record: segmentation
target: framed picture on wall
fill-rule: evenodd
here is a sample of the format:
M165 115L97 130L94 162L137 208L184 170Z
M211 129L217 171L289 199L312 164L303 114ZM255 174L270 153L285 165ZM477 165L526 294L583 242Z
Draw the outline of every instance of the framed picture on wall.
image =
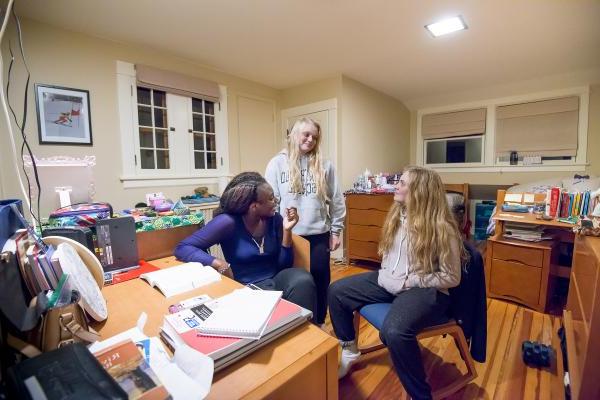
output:
M41 84L36 84L35 86L39 139L40 144L83 145L93 145L92 139L89 96L89 91Z

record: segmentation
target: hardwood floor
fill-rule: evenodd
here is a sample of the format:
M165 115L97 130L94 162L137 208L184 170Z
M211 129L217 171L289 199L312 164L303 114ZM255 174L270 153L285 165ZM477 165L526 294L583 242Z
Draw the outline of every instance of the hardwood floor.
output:
M452 399L563 399L562 378L558 376L557 362L562 364L562 358L556 333L560 324L559 318L530 310L514 304L488 298L487 362L482 364L475 363L479 376L466 387L449 398ZM387 350L383 349L363 356L349 375L340 381L339 392L340 399L409 399L394 371ZM422 340L423 356L430 383L434 389L454 378L465 371L465 366L451 338L442 336ZM521 343L525 340L532 340L547 344L552 344L558 355L550 368L543 369L529 368L521 360ZM344 266L334 265L332 269L332 281L355 274L372 270L361 266ZM359 344L364 345L374 343L379 340L377 331L365 321L361 320ZM328 328L332 331L329 319L327 319Z

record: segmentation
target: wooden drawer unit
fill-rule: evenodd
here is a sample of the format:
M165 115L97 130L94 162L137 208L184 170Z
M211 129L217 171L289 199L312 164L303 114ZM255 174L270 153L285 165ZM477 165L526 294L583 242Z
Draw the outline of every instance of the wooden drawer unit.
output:
M368 194L348 194L346 198L347 215L346 216L346 232L345 230L347 256L349 260L365 260L377 262L381 261L377 251L383 225L388 212L393 202L393 194L370 195Z
M515 245L499 243L496 243L493 247L493 258L501 260L516 262L527 265L538 267L542 267L544 251L543 250L529 247L523 247Z
M496 259L492 259L490 278L490 290L495 293L505 298L512 299L517 302L527 304L537 304L540 296L541 268L527 265L520 263Z
M555 256L555 243L550 241L531 243L493 237L488 240L486 260L486 283L489 297L505 299L516 302L540 311L544 313L548 300L548 291L550 276L550 265Z
M600 314L600 238L577 236L575 240L574 257L571 273L567 304L563 317L567 346L567 355L572 399L600 399L600 381L597 376L600 368Z

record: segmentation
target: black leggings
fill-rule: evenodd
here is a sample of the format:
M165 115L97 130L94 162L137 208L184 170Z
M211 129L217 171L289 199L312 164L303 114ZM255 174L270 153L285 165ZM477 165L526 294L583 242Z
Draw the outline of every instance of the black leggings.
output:
M310 242L310 271L313 277L316 287L316 309L314 313L313 320L315 324L319 325L324 323L327 312L327 293L330 282L330 250L329 248L330 232L321 234L301 236Z
M351 341L356 339L353 321L353 312L368 304L379 303L392 303L391 307L379 332L380 339L388 348L396 372L402 384L413 400L431 399L431 389L427 381L417 338L417 334L427 327L447 322L448 318L446 314L450 302L449 296L433 288L411 288L393 296L378 284L378 270L340 279L332 284L329 291L329 304L331 311L331 319L336 336L343 341Z

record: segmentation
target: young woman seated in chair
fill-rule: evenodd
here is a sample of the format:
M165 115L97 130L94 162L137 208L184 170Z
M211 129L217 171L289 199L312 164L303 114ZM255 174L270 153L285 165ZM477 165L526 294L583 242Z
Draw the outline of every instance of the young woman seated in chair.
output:
M446 200L445 191L440 177L435 171L419 167L408 167L401 176L394 195L394 202L385 222L379 249L382 259L381 270L348 277L337 281L330 286L328 298L333 327L343 349L339 370L340 378L346 375L352 364L359 358L353 322L353 313L365 305L375 303L393 303L380 331L380 338L388 348L396 373L407 392L414 399L431 399L431 389L427 381L416 336L424 328L446 322L449 303L448 289L459 285L461 273L461 258L464 253L460 232Z
M287 209L283 218L276 210L276 201L271 187L260 174L253 172L244 172L234 177L224 191L220 201L220 207L215 212L214 218L203 227L177 245L174 254L178 259L187 262L195 261L211 267L243 284L253 284L265 290L282 290L284 298L313 312L316 299L316 286L310 273L301 268L293 268L292 229L299 219L295 209ZM220 244L226 260L216 258L208 253L209 247Z

